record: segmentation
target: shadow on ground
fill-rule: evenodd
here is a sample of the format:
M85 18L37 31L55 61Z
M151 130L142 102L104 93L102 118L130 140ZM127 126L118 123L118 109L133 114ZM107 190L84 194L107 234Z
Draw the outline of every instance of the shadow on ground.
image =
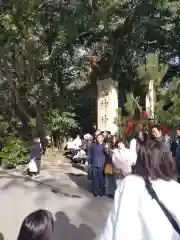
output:
M92 229L93 228L91 228L85 224L80 224L79 227L77 227L71 223L68 217L64 212L60 211L61 212L57 212L55 216L56 217L54 229L53 240L59 240L63 239L70 240L78 240L82 239L91 240L95 239L96 235Z
M47 188L53 193L59 194L65 197L76 198L80 198L82 197L77 194L73 194L71 189L68 184L65 184L57 182L53 179L52 178L50 179L40 181L29 178L31 177L25 176L17 176L9 174L6 176L0 176L0 179L11 179L2 187L0 187L0 190L4 190L13 187L14 185L16 186L20 185L19 186L24 188L27 189L27 182L31 182L35 184L36 184L36 188ZM68 189L68 192L64 191L64 189Z
M67 173L69 174L67 174L71 180L72 181L80 188L85 190L89 192L90 192L91 188L91 181L88 180L86 175L82 174Z
M82 171L87 172L87 168L86 170L87 167L86 166L79 163L72 163L72 167L73 167Z

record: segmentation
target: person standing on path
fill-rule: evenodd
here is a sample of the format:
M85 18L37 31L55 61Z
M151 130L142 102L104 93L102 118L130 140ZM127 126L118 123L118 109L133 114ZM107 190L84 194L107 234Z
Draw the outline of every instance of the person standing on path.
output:
M178 182L180 182L180 127L179 125L176 131L176 140L172 142L171 148L172 156L174 157L176 164L177 171L178 175Z
M141 146L139 151L134 173L124 178L122 182L118 187L115 194L114 203L109 215L103 231L99 239L100 240L145 240L180 240L180 210L179 206L180 198L180 186L176 181L176 168L174 160L172 157L170 152L164 144L160 141L154 141Z
M105 183L106 195L111 198L115 197L114 196L115 191L116 187L115 174L113 165L112 160L112 155L115 143L111 140L109 139L105 144L105 148L106 162L104 170L105 178Z
M132 150L127 148L123 139L119 139L115 148L113 151L112 157L112 161L115 169L116 175L115 173L116 179L116 187L118 187L122 181L127 175L131 174L132 170L132 166L136 163L137 158L136 154Z
M37 167L37 173L33 174L33 178L35 176L39 176L41 167L41 159L43 152L43 148L39 137L35 137L33 141L33 144L30 150L30 159L34 159L35 162Z
M89 154L88 163L92 168L92 192L95 197L104 195L105 187L104 172L104 168L106 160L106 158L104 148L104 139L102 135L100 133L98 136L97 134L97 139L96 143L93 143L90 149Z

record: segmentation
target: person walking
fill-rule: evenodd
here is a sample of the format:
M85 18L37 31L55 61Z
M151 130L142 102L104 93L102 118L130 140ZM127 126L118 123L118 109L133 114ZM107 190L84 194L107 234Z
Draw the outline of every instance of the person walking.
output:
M41 167L41 159L43 152L43 148L39 137L35 137L33 141L33 144L30 150L30 161L33 160L35 161L37 169L37 172L36 173L32 173L32 177L39 176Z
M104 148L104 139L102 135L100 133L97 137L96 142L92 144L89 150L89 154L88 163L89 167L91 167L92 186L92 192L95 197L100 196L100 197L104 195L105 187L104 172L104 168L106 160L106 158Z
M110 213L104 229L99 239L100 240L117 240L121 239L132 240L138 240L142 239L147 240L157 240L161 239L166 240L180 240L180 210L179 206L180 198L180 186L176 181L176 168L174 160L172 157L170 152L164 144L160 141L153 141L141 146L138 156L135 168L135 173L126 177L118 187L115 194L114 204Z

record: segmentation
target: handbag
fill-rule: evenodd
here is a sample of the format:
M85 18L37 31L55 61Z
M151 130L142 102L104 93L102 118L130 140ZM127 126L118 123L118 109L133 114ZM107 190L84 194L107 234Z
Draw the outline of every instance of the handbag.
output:
M113 174L114 172L114 170L112 164L106 164L104 169L104 173L107 174Z
M180 229L177 222L176 221L173 217L172 215L164 205L159 199L155 191L152 186L152 184L149 179L144 179L146 188L149 194L151 195L152 199L155 199L158 204L171 224L172 226L176 231L180 236Z
M37 171L37 166L35 162L35 158L34 158L32 159L31 159L28 165L29 172L36 173Z

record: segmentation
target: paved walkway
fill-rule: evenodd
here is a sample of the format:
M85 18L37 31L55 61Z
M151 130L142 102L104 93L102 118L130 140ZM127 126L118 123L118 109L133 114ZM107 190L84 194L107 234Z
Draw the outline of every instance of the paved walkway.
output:
M58 167L45 167L41 172L41 176L33 181L22 172L22 170L12 171L0 171L0 231L4 236L4 240L15 240L17 237L19 229L23 220L26 215L35 210L41 208L50 210L53 214L55 219L55 228L53 240L76 240L81 239L90 240L97 239L102 229L110 207L112 205L112 201L104 197L102 198L93 198L88 189L88 185L89 183L84 172L74 168L67 163L63 163Z

